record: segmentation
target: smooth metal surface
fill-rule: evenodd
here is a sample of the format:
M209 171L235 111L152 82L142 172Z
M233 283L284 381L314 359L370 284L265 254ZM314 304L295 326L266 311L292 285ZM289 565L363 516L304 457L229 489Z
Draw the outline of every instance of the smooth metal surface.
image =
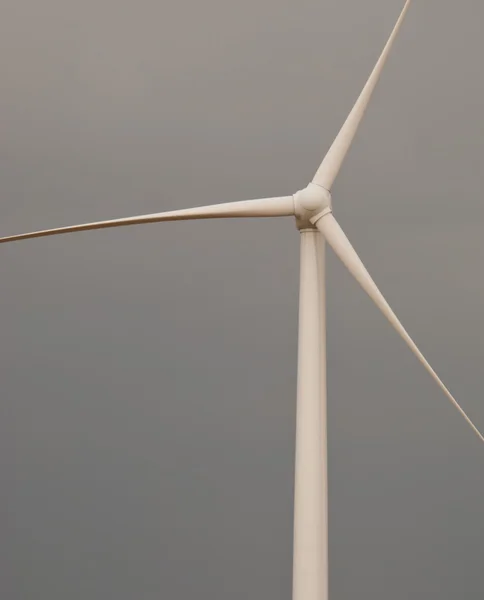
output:
M322 498L322 524L323 544L321 562L322 588L322 599L326 600L329 595L329 575L328 552L329 541L328 536L328 502L329 498L328 487L328 451L327 428L327 368L326 345L326 244L324 238L321 234L317 236L318 284L319 300L320 364L320 417L321 421L320 442Z
M319 234L316 229L301 231L300 252L299 330L298 347L297 398L295 477L293 561L293 600L327 600L327 574L323 567L325 560L327 540L327 531L323 530L326 520L324 516L325 506L323 486L322 447L321 364L323 360L321 342L320 313L322 312L319 274L320 262L318 255L320 248L318 242Z

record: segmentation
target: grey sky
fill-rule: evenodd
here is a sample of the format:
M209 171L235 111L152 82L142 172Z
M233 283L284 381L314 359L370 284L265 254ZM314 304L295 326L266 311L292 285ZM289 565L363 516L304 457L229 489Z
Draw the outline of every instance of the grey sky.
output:
M84 233L2 246L0 254L2 341L0 348L1 402L2 561L1 596L10 600L209 598L289 600L291 593L292 512L299 234L289 220L177 223ZM66 224L297 191L312 176L372 68L403 4L402 0L263 0L227 1L2 0L0 12L0 125L1 235ZM483 430L484 278L484 205L482 197L484 74L483 3L476 0L414 0L354 147L334 187L334 212L402 322L474 421ZM330 479L330 597L384 600L477 597L484 584L484 448L343 267L328 256Z

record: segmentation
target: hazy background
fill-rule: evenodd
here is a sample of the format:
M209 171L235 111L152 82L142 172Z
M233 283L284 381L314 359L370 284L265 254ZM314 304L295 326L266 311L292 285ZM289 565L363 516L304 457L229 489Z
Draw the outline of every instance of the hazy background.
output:
M189 599L290 600L298 285L298 235L292 219L164 224L29 241L0 247L1 306L0 595L7 600ZM395 22L404 0L162 0L2 0L0 6L0 235L75 223L296 191L307 184L354 101ZM333 191L335 213L399 317L477 425L484 429L484 275L484 206L482 190L484 146L483 2L475 0L415 0L351 153ZM405 600L477 598L484 586L484 447L353 280L331 254L328 259L330 516L330 590L332 599Z

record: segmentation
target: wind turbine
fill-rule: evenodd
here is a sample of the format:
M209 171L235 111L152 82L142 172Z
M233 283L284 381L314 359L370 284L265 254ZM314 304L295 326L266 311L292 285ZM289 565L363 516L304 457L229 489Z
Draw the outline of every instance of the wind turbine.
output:
M325 241L329 245L403 339L447 397L483 442L484 438L442 382L408 334L379 290L333 215L331 189L351 145L411 2L407 0L385 47L358 99L318 169L311 183L293 195L228 203L57 228L0 238L0 243L88 230L181 220L218 218L273 217L294 216L300 235L300 275L296 447L295 476L293 575L293 600L328 600L328 559L326 393L325 265Z

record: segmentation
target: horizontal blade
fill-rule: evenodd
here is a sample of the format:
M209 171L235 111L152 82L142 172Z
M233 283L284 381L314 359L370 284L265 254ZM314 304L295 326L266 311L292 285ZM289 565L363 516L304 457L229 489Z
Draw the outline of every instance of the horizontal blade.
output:
M0 243L4 243L33 238L90 230L169 221L202 219L219 218L264 217L290 216L295 214L293 196L286 197L270 198L229 203L138 216L76 225L27 233L0 238Z
M361 121L367 108L374 90L379 79L388 56L402 24L407 11L412 0L407 0L398 20L388 41L377 63L352 110L346 120L321 164L312 181L330 191L353 141Z
M420 351L400 322L372 279L346 236L332 214L328 214L318 219L315 224L337 255L396 330L429 373L481 440L484 441L484 437L478 430L442 382Z

